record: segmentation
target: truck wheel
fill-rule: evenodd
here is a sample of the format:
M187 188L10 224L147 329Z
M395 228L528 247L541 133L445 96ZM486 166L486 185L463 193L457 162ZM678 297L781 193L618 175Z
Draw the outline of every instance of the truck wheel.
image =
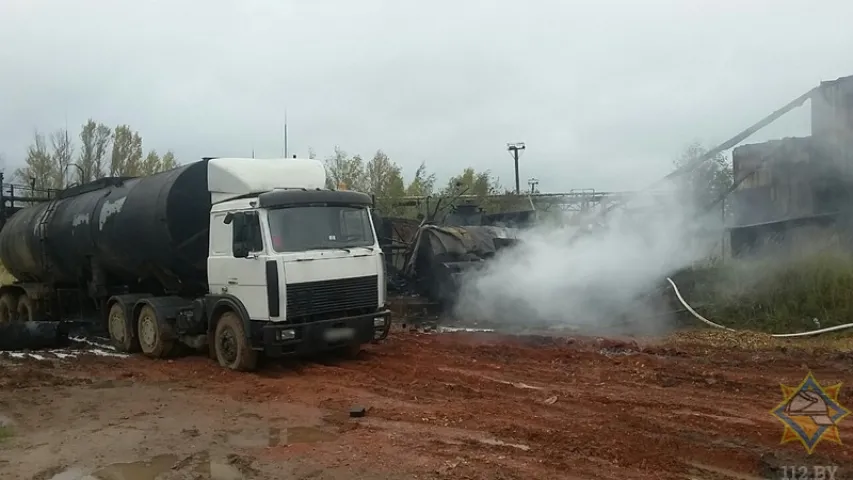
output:
M29 322L34 321L35 313L35 309L32 301L25 293L19 297L16 308L18 322Z
M155 310L150 305L144 305L140 311L137 322L138 336L140 347L143 353L147 356L154 358L163 358L169 355L173 348L174 344L172 340L166 340L160 327Z
M140 347L138 339L133 337L127 327L128 323L126 317L124 305L116 301L109 310L108 319L108 328L111 341L118 351L124 353L134 353L140 351Z
M9 292L0 295L0 324L12 323L16 318L17 306L15 295Z
M218 361L220 365L231 370L240 371L252 371L257 368L258 354L251 348L241 320L235 312L228 311L221 315L216 325L213 347Z

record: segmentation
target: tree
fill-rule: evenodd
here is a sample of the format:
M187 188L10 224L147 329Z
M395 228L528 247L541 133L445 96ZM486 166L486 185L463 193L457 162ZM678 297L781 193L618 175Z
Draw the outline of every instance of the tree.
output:
M406 194L410 196L428 196L433 193L436 179L435 174L431 174L427 175L426 170L426 166L424 162L422 162L416 171L411 181L406 189Z
M501 188L497 180L492 178L490 171L476 172L474 168L468 167L461 174L453 177L449 180L447 185L442 193L446 195L455 195L460 194L471 195L475 195L479 197L484 197L488 195L496 195L500 193Z
M357 191L366 191L366 180L363 159L359 156L348 157L347 153L338 147L335 147L335 151L333 155L329 157L324 161L327 174L326 187L332 189L345 189Z
M174 154L170 149L162 157L160 161L160 167L158 171L165 171L170 170L175 168L179 165L175 158Z
M161 159L155 150L151 150L146 156L141 165L141 175L150 175L155 173L159 171L161 166Z
M68 171L72 164L74 146L66 129L59 129L50 135L52 150L52 159L54 166L54 177L51 188L62 189L66 188L71 183L68 178L78 178L78 184L81 176L78 171L77 175Z
M25 161L25 166L16 170L15 175L18 181L27 185L33 186L36 190L44 190L54 188L54 182L57 177L57 169L55 165L54 160L49 149L44 135L36 131L34 134L33 143L28 147L27 154Z
M112 140L112 132L111 128L103 124L96 123L94 120L90 119L83 126L80 134L81 146L80 153L77 163L80 168L80 183L86 183L105 176L106 162L106 156Z
M394 162L382 151L378 150L372 159L366 164L364 176L367 188L367 192L377 196L388 197L400 197L404 195L405 189L400 167Z
M733 183L733 172L732 167L725 155L720 153L702 163L692 170L676 178L677 187L682 191L688 201L694 202L696 207L702 209L710 206L728 192ZM685 167L707 153L707 149L698 142L693 142L686 147L684 151L674 162L676 169Z
M167 151L161 158L155 150L151 150L146 156L144 160L141 162L139 175L145 176L150 175L175 168L177 165L174 155L171 151Z
M119 125L114 129L113 138L113 146L110 167L110 176L139 176L142 172L142 140L138 133L132 130L126 125Z
M367 192L375 196L378 208L391 215L397 215L399 201L405 194L405 188L400 167L379 149L366 165L364 175Z
M60 129L50 134L47 140L44 135L36 131L32 143L28 148L24 167L17 169L15 173L16 181L30 185L34 185L37 190L66 188L73 184L86 183L105 176L132 176L147 175L174 168L179 164L170 150L161 157L153 150L143 159L142 140L139 134L126 125L120 125L113 130L106 126L89 119L82 127L79 137L81 142L79 154L75 157L75 145L67 131Z

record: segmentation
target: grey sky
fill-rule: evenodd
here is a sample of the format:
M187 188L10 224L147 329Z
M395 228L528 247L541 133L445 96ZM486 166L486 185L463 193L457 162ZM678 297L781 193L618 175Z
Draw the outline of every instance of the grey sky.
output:
M281 156L284 109L288 110L291 153L306 153L310 146L323 158L336 146L369 158L380 147L411 175L422 160L443 180L467 166L492 170L507 187L513 183L512 161L505 149L506 142L525 141L529 146L522 158L521 179L539 177L542 192L594 187L599 190L640 188L669 171L673 157L693 138L709 144L722 141L821 81L853 74L852 2L848 0L654 1L494 1L268 0L145 0L1 0L0 5L0 149L9 170L21 164L34 128L48 131L68 125L74 135L88 117L113 125L125 122L142 133L145 149L173 150L182 163L208 155ZM807 134L809 122L804 108L754 139Z

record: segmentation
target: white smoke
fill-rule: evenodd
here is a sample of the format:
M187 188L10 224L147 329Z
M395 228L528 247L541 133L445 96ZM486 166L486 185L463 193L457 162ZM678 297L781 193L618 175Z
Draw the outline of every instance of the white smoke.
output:
M667 276L709 256L718 245L723 232L721 223L698 225L699 211L675 192L635 197L625 209L617 208L603 218L598 218L599 225L542 225L522 233L519 245L502 251L482 269L467 276L462 285L454 313L461 320L475 320L514 326L557 326L574 328L587 333L654 334L667 327L669 319L642 297L655 291ZM697 227L704 232L697 236Z

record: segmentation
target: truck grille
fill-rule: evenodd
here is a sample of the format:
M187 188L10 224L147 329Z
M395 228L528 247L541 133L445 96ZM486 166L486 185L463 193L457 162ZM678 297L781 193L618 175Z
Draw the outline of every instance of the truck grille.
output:
M378 306L378 276L370 276L291 284L286 284L286 316L288 320L306 319L305 317L320 319L332 313L344 313L357 310L374 309Z

